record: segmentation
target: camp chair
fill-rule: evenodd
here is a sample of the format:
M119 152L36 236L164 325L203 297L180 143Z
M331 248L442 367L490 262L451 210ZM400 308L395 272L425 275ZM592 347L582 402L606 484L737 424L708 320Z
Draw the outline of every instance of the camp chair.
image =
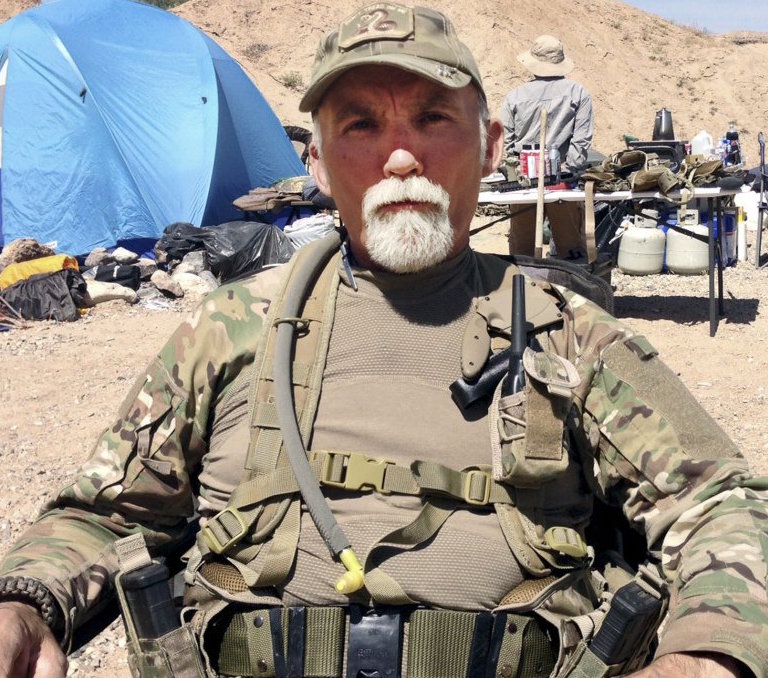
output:
M758 205L758 219L756 235L755 253L755 268L761 268L761 243L764 218L765 213L768 212L768 173L765 162L765 137L762 130L758 135L760 162L759 168L760 172L759 182L760 190Z

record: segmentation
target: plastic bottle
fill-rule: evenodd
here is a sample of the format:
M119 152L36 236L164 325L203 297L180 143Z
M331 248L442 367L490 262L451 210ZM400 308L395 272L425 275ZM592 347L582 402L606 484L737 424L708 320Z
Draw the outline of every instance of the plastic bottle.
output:
M714 144L712 136L705 130L701 130L690 140L690 151L691 155L712 155L714 148Z
M729 145L725 165L735 165L741 163L741 157L739 137L739 133L734 120L729 123L729 128L726 133L725 137Z
M741 207L737 207L737 257L738 261L746 261L747 257L747 243L746 232L747 228L745 208Z
M561 158L560 153L558 148L552 148L549 154L551 170L551 173L554 177L554 183L559 184L561 180Z
M719 139L715 150L715 154L717 158L722 159L724 163L726 158L725 150L724 139Z

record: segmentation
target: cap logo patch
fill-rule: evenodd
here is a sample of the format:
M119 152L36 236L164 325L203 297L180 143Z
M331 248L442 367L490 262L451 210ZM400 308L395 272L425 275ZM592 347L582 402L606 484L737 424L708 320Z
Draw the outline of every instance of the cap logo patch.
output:
M403 40L414 33L414 17L411 8L385 3L379 3L363 9L342 23L339 28L339 34L338 47L344 51L366 42L381 40Z

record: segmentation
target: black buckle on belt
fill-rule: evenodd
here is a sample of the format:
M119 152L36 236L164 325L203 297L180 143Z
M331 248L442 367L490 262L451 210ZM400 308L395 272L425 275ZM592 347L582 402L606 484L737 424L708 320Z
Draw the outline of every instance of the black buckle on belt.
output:
M288 655L284 653L284 639L281 620L282 608L271 608L269 614L273 648L274 668L275 678L302 678L304 674L306 607L289 607L288 612Z
M466 676L470 678L491 678L495 677L502 642L506 626L507 614L503 612L495 614L487 612L481 612L476 615L475 624Z
M373 610L364 614L359 606L350 606L349 611L350 616L349 635L347 647L347 678L400 678L402 643L402 618L400 612L387 609Z

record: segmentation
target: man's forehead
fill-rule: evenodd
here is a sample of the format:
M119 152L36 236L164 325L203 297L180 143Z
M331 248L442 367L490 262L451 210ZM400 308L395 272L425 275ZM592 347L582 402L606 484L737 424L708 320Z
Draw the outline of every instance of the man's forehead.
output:
M333 108L366 109L385 103L384 97L394 97L401 101L405 99L424 105L460 105L464 103L467 92L473 90L472 84L460 89L453 89L442 86L427 78L396 68L385 66L361 66L349 70L341 76L331 85L326 93L320 108L329 103Z

